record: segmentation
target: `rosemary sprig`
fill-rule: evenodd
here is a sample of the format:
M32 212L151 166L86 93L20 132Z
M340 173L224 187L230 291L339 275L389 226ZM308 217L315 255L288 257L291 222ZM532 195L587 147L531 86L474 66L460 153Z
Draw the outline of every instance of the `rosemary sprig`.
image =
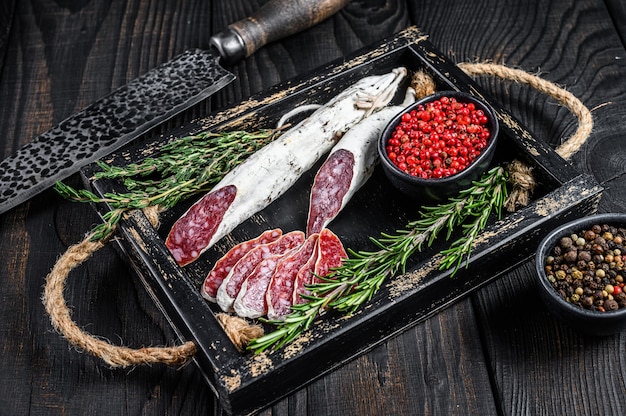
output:
M262 130L252 133L241 131L215 133L205 132L175 140L161 148L158 156L122 167L114 166L98 161L101 171L95 173L93 179L115 179L120 181L129 192L123 193L108 193L101 197L87 190L76 190L60 182L55 183L55 189L59 194L67 199L78 202L107 203L113 208L103 215L104 223L96 226L92 231L91 241L103 240L109 237L125 211L159 205L162 209L168 209L194 194L208 190L223 178L223 176L260 148L275 139L278 130Z
M462 225L463 229L463 237L457 240L448 248L440 252L444 257L440 264L440 270L444 270L454 266L453 276L460 267L464 259L467 266L471 253L472 245L479 233L486 225L489 218L494 210L498 218L500 218L502 209L508 196L506 183L494 183L494 187L487 190L481 204L477 206L476 216L471 223Z
M444 230L447 241L455 229L470 217L476 218L470 225L463 227L464 235L443 252L444 258L441 264L441 269L446 269L454 265L453 275L458 270L464 257L468 261L472 244L478 233L486 224L488 218L495 209L499 217L507 194L506 182L507 174L503 168L495 167L486 173L468 189L461 192L458 197L452 198L447 203L423 208L419 219L408 223L404 230L398 230L395 235L382 233L380 239L370 239L380 249L376 251L357 251L349 250L349 258L338 268L320 282L309 286L310 295L306 297L308 302L292 306L292 312L282 321L264 321L276 325L276 330L250 342L248 349L259 353L269 348L277 349L289 343L309 327L318 315L328 309L352 313L361 305L370 299L388 277L395 275L398 271L405 272L408 259L417 251L421 250L424 244L429 247Z

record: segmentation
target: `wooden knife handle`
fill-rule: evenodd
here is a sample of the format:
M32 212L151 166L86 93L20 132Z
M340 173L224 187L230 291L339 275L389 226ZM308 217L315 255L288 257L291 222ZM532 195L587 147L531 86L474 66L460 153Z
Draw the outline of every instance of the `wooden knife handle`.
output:
M210 41L212 46L216 48L225 62L231 64L249 56L263 46L269 43L286 37L311 27L324 20L337 12L350 2L350 0L270 0L252 15L228 26L226 30L213 36Z

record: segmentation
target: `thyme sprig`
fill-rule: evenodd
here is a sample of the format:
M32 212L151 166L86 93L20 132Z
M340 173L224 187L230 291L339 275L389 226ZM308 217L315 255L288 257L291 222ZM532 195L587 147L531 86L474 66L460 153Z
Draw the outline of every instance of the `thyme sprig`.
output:
M291 306L293 311L282 320L264 320L277 327L274 331L251 341L247 349L259 353L269 348L277 349L289 343L301 333L310 327L316 317L328 309L335 309L342 312L353 313L365 302L371 299L386 279L400 272L405 273L407 261L417 251L421 251L424 246L430 246L443 231L447 241L459 225L463 225L463 236L441 253L444 257L440 265L440 269L448 269L454 265L453 276L461 265L463 259L469 260L473 243L480 230L484 228L490 215L495 211L500 218L502 207L507 196L507 172L501 167L495 167L486 173L468 189L441 205L424 207L420 213L420 218L408 223L404 230L397 230L395 234L382 233L379 239L370 238L377 247L378 251L360 251L348 250L349 256L340 267L335 269L320 282L309 286L310 295L306 296L307 302ZM470 223L464 224L469 218L474 219Z
M275 139L280 131L267 129L256 132L235 131L231 132L205 132L181 138L163 146L160 150L158 156L147 158L139 163L133 163L122 167L109 165L101 161L96 162L101 170L94 174L93 179L118 179L128 192L120 193L107 193L100 197L89 190L81 189L77 190L61 182L55 183L55 190L65 198L76 202L107 203L112 208L103 215L104 222L93 229L91 235L91 241L99 241L109 237L125 211L136 209L141 209L151 206L158 206L164 209L168 209L194 194L207 191L220 180L231 170L260 148Z

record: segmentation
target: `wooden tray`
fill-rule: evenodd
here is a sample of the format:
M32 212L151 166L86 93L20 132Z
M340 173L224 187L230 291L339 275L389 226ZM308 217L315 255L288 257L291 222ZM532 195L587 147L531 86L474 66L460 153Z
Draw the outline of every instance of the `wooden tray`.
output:
M398 333L423 320L496 278L533 255L536 244L550 229L573 218L590 214L596 210L603 189L590 176L579 174L550 148L539 141L447 58L437 51L418 29L410 28L351 59L319 69L314 75L280 85L226 110L190 123L167 134L151 138L107 158L106 162L119 165L157 154L162 143L205 130L257 130L264 127L273 127L282 114L294 107L311 102L322 103L361 77L386 72L401 65L413 70L423 68L433 76L440 90L460 90L480 96L495 108L501 123L501 138L493 164L508 162L517 158L530 165L539 185L529 206L499 220L493 219L478 239L467 268L463 268L452 278L449 272L439 272L431 258L446 246L442 241L413 257L408 274L390 279L371 300L349 319L331 311L319 319L312 329L281 350L257 355L237 352L215 318L218 308L202 299L199 289L212 264L234 244L257 235L270 228L281 227L285 231L305 229L309 191L315 169L307 174L286 194L236 229L194 263L182 269L174 262L164 244L164 238L172 224L194 201L186 201L163 215L160 229L153 228L141 212L133 212L121 222L119 244L149 293L180 336L180 342L192 340L199 346L195 362L214 392L224 414L249 414L260 410ZM372 248L369 237L379 237L382 232L404 228L408 221L415 219L419 208L407 202L392 190L379 167L374 175L330 227L341 238L346 247L359 250ZM90 182L86 179L96 193L102 194L119 189L119 184L106 180ZM97 167L93 164L82 171L87 179ZM97 207L102 215L108 207Z

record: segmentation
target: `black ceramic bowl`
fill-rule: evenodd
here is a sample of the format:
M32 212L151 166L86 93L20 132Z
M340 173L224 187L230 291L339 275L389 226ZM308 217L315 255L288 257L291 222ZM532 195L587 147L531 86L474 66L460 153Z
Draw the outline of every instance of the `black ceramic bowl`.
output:
M618 213L590 215L565 224L549 233L541 242L536 252L536 261L537 285L540 297L550 312L556 317L577 331L588 335L605 336L619 332L626 329L626 308L620 308L616 310L603 312L590 310L573 304L565 300L552 286L548 280L544 269L547 256L552 255L552 250L562 238L589 228L595 224L601 225L605 224L616 227L626 227L626 214Z
M390 121L379 138L378 149L382 166L387 177L392 184L405 195L413 199L428 202L436 202L443 201L452 196L456 196L459 192L472 186L472 182L478 179L488 169L495 152L499 130L499 124L494 110L486 103L470 94L454 91L443 91L428 96L412 104ZM474 103L475 107L482 110L488 118L487 126L491 133L487 146L471 164L456 174L441 178L422 178L414 176L401 170L391 162L387 154L386 149L387 143L392 135L394 130L400 122L403 114L429 102L437 100L445 96L454 98L461 103Z

